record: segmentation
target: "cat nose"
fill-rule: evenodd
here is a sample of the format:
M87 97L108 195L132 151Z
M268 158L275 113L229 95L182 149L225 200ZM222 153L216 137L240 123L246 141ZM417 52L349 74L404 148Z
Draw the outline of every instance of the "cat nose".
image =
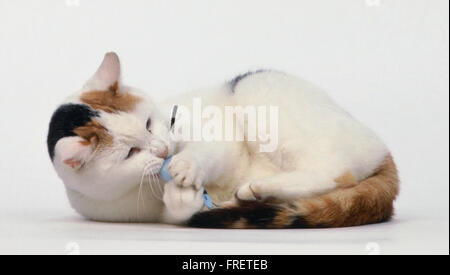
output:
M168 156L168 148L169 147L165 146L161 149L159 149L156 155L159 158L166 159Z

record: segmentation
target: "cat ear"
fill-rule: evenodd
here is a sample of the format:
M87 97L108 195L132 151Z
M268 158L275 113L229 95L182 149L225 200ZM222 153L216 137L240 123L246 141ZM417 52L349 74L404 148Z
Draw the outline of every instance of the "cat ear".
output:
M117 86L119 85L120 77L120 63L118 55L114 51L106 54L100 66L95 73L91 78L84 86L84 90L99 90L103 91L105 90L109 90L115 87L115 91L117 91Z
M56 155L58 159L62 164L67 165L73 169L77 170L85 163L86 163L92 154L95 145L93 142L89 142L82 138L78 136L74 136L72 137L66 137L59 140L56 145L55 150Z

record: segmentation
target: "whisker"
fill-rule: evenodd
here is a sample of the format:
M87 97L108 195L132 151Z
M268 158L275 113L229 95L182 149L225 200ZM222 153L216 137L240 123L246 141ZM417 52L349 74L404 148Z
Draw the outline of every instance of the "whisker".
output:
M163 193L163 188L160 183L155 171L152 171L152 166L158 163L155 159L145 163L142 173L141 180L139 184L139 187L137 199L137 218L139 219L142 214L142 208L145 213L147 207L145 201L145 185L149 185L147 187L152 197L155 199L162 201ZM156 183L157 187L154 186ZM142 199L142 204L141 202Z
M145 199L144 199L142 191L143 191L142 188L144 182L145 176L146 175L151 163L146 163L143 170L140 183L139 186L137 202L137 216L139 219L140 213L140 201L142 197L142 203L144 208L144 212L146 210Z
M152 185L154 194L157 199L161 201L162 201L162 195L159 191L159 193L155 191L156 187L153 187L154 184L158 184L159 183L157 178L155 176L154 172L151 172L150 175L152 179L153 183ZM159 188L157 189L159 190Z
M163 190L159 182L159 180L155 173L152 173L152 177L154 181L154 182L157 186L157 190L159 191L159 197L162 198L163 196Z
M160 199L156 196L155 192L153 184L152 185L151 173L148 173L147 177L148 181L148 185L149 189L151 192L153 198L158 199Z
M156 175L154 175L155 179L156 183L157 181L158 188L160 192L160 196L163 197L164 191L163 185L161 185L159 181L159 177Z

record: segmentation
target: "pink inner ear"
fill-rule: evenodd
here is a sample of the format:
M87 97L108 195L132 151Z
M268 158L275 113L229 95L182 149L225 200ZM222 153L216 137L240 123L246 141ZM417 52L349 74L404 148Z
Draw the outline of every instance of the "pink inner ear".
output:
M118 57L117 54L113 53L107 53L105 56L103 61L97 72L99 77L101 81L105 82L105 83L108 87L112 85L119 80L120 74L120 62Z
M120 80L120 62L118 57L116 53L111 52L106 54L103 61L97 71L94 75L88 82L85 86L89 89L100 90L108 90L109 87L113 85Z
M70 166L74 169L80 166L81 166L82 163L78 160L72 159L68 159L64 160L64 163Z
M78 169L88 160L92 153L92 145L84 145L81 143L85 140L77 136L72 137L67 137L60 140L58 142L56 145L56 153L59 159L65 164L69 166L73 169Z

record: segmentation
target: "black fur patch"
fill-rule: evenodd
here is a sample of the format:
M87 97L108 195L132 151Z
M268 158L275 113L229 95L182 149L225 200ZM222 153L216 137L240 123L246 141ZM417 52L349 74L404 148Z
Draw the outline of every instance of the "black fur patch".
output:
M299 216L295 218L295 220L286 228L314 228L307 221L304 217ZM314 226L315 229L317 226Z
M252 72L250 71L244 74L242 74L236 77L230 81L229 82L230 87L232 92L234 93L235 91L235 89L239 82L247 77L258 73L262 73L268 71L266 70L261 69L261 70L254 71Z
M233 223L243 219L247 222L249 228L268 228L272 223L281 209L279 206L260 202L241 202L240 205L232 208L219 208L199 213L193 216L188 223L188 226L204 228L228 228L232 227Z
M94 111L85 105L77 104L66 104L59 107L54 113L52 117L50 122L48 135L47 139L48 151L51 159L53 160L54 156L56 143L62 138L76 135L73 131L77 128L84 125L88 122L94 117L98 117L98 112Z

